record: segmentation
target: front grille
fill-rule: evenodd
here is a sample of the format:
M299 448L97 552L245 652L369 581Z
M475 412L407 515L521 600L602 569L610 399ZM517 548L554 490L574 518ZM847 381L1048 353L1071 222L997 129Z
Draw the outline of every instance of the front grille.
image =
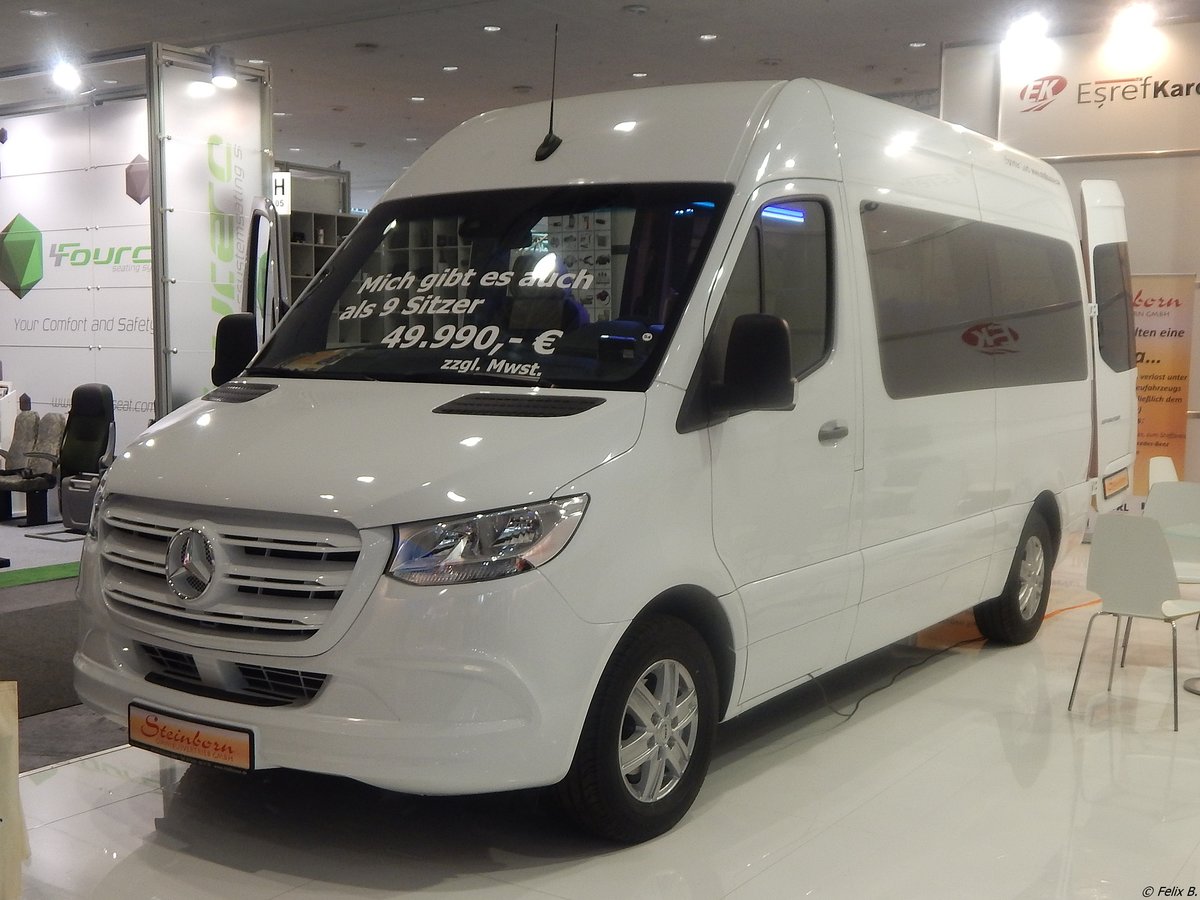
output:
M165 676L198 682L200 681L200 675L193 656L189 654L143 644L139 646L150 660L154 670Z
M103 509L101 542L104 565L103 593L110 608L152 630L156 624L198 636L207 635L274 641L303 641L315 635L328 620L351 579L361 548L360 534L344 521L272 516L269 525L260 523L263 517L221 509L193 508L113 497ZM172 537L185 527L201 530L212 544L213 581L196 599L182 600L166 581L167 550Z
M296 705L308 702L316 696L328 678L326 674L244 663L231 663L218 660L206 665L206 672L202 675L193 655L143 643L138 645L144 655L147 668L145 678L151 682L190 694L252 705Z
M236 668L245 681L246 691L274 698L307 701L316 696L327 678L325 674L238 663Z

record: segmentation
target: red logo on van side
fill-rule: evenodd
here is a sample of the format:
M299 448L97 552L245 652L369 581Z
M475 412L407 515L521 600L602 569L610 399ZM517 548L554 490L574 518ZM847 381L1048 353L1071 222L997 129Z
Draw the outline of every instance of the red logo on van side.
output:
M1020 111L1025 112L1040 111L1050 104L1067 87L1067 79L1060 75L1048 75L1037 79L1024 86L1019 93L1020 100L1031 104Z
M1019 339L1019 335L1013 328L997 323L981 323L965 330L961 337L963 342L969 346L975 348L988 355L998 355L1016 353L1019 349L1015 346Z

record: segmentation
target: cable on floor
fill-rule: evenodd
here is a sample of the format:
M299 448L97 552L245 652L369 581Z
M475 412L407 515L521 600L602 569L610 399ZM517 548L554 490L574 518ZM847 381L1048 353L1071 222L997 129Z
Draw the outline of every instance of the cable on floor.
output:
M820 691L825 704L833 713L848 720L856 713L863 702L873 695L889 688L905 673L922 666L931 660L948 652L968 644L980 642L986 640L982 635L965 639L932 652L924 657L897 670L887 682L872 689L859 698L849 712L845 712L836 708L830 700L819 677L811 678Z

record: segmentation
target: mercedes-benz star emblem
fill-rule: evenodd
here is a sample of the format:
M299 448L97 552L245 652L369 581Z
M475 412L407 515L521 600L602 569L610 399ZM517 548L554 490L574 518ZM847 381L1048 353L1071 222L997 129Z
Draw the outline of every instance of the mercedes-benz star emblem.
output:
M214 571L214 556L212 544L205 534L196 528L187 528L176 533L171 539L167 548L165 567L166 580L173 591L181 600L190 601L199 597L206 591L213 579Z

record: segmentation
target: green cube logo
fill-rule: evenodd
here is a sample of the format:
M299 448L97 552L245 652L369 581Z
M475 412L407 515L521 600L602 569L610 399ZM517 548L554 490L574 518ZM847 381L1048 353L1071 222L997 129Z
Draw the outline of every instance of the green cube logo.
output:
M21 215L17 214L0 233L0 281L19 298L23 298L43 277L43 251L42 232Z

